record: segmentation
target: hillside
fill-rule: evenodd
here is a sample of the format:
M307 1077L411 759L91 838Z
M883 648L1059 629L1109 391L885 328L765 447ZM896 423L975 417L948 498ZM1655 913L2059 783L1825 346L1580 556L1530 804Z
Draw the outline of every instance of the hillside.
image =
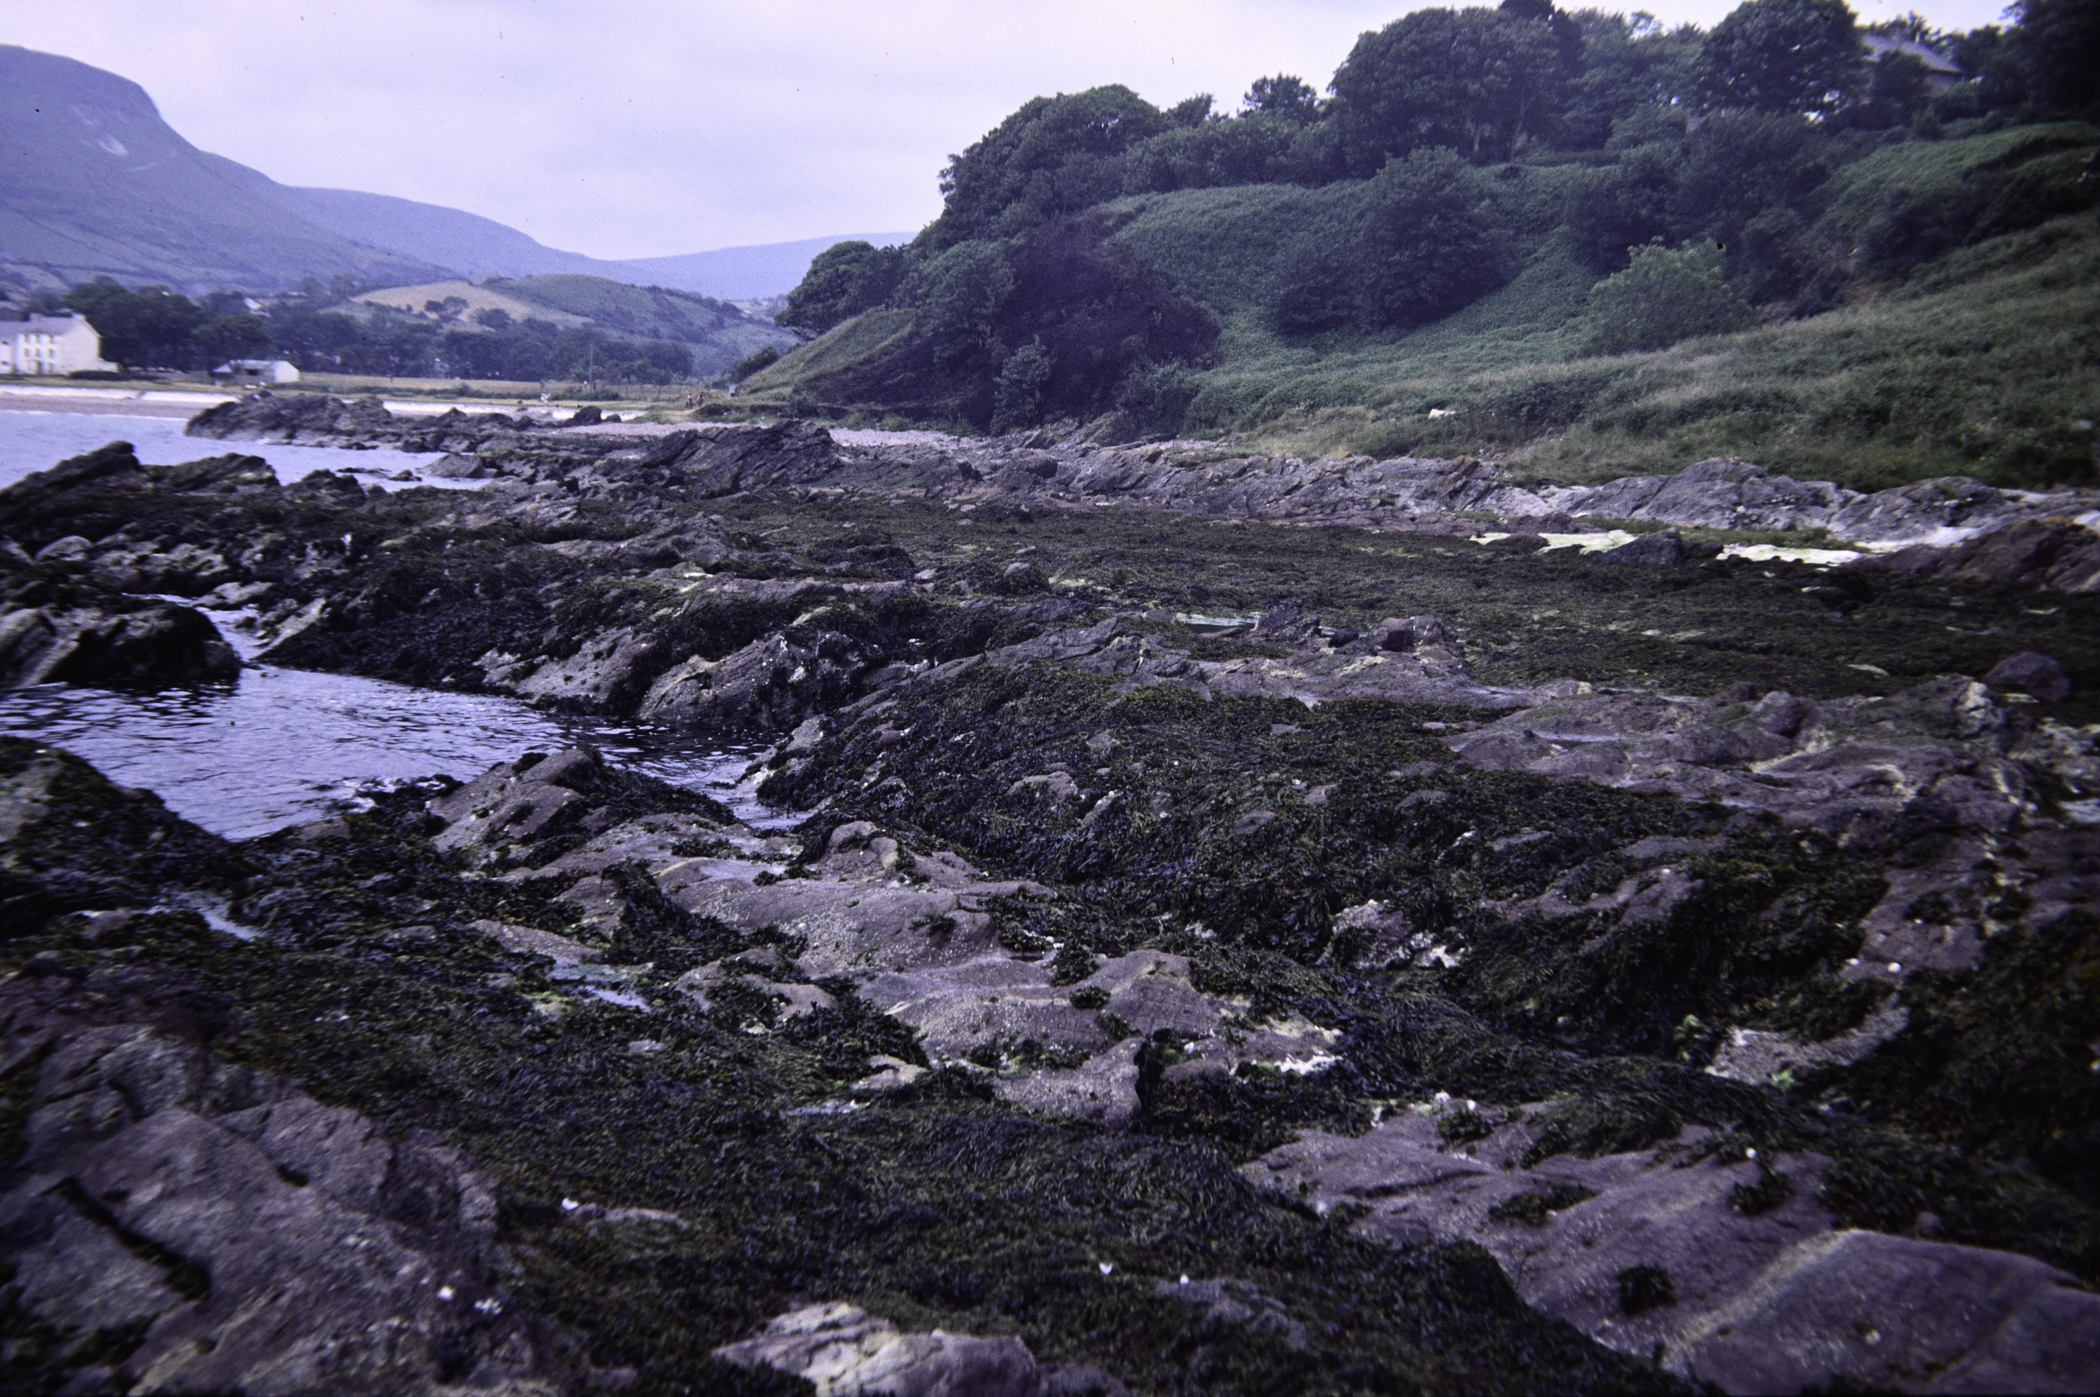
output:
M1261 78L1232 116L1204 97L1161 109L1119 86L1032 99L950 164L943 214L902 254L842 245L821 256L782 314L820 336L746 384L755 400L865 420L896 415L996 432L1065 419L1101 440L1185 432L1308 452L1492 454L1541 479L1580 481L1737 453L1792 473L1869 488L1956 472L2021 486L2092 476L2100 381L2090 326L2100 322L2100 258L2092 209L2100 200L2100 94L2076 44L2045 28L1904 37L1948 70L1928 83L1838 4L1750 0L1709 33L1540 4L1415 12L1359 39L1323 99L1296 77Z
M626 261L604 260L544 246L521 231L461 210L359 191L286 186L240 163L196 148L164 122L150 96L136 82L67 58L0 44L0 110L12 138L0 145L0 285L56 287L109 276L129 286L158 282L189 293L237 287L255 294L291 289L308 276L348 275L365 285L563 273L658 285L715 298L762 298L782 294L800 279L813 257L842 236ZM875 241L902 241L907 234L875 234Z
M424 280L443 270L425 260L354 240L318 225L258 190L265 177L196 149L164 123L150 98L137 84L72 60L0 45L0 115L10 135L0 146L0 263L17 268L18 283L33 270L44 284L77 282L106 274L124 280L268 290L295 284L301 276L347 274L366 282Z

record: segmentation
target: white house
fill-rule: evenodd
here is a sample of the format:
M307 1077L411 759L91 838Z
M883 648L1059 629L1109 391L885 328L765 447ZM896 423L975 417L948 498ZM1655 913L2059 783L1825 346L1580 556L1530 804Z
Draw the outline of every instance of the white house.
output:
M215 378L236 378L251 382L282 383L296 382L302 377L297 367L288 360L237 359L224 362L211 371Z
M37 317L17 322L0 321L0 374L43 375L63 375L79 371L114 371L118 366L101 358L101 336L85 318L76 316Z

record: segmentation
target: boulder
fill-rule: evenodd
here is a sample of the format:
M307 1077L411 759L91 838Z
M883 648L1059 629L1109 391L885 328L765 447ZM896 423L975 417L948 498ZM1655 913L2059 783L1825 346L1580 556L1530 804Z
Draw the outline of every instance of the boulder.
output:
M895 1325L844 1303L808 1305L775 1318L755 1337L714 1350L717 1358L740 1366L768 1368L809 1381L819 1397L1061 1397L1097 1392L1104 1397L1128 1397L1124 1385L1089 1367L1038 1364L1023 1341L1010 1335L986 1339L965 1334L900 1332Z
M1985 682L1997 688L2019 690L2045 702L2061 702L2069 698L2073 691L2072 683L2058 662L2050 656L2030 651L2016 654L2000 662L1985 677Z

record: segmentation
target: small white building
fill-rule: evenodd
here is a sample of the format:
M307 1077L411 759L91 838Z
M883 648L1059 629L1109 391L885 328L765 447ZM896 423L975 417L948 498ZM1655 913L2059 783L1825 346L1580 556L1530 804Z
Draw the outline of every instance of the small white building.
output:
M240 359L225 362L211 371L215 379L238 379L243 381L280 384L299 381L301 374L297 367L285 359L270 360Z
M118 366L101 358L101 336L83 316L41 316L15 322L0 321L0 374L41 375L63 375L81 371L115 371Z

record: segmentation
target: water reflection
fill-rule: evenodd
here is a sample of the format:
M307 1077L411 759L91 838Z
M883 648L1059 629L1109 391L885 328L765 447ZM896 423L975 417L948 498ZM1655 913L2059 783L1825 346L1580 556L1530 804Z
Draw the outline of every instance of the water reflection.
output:
M465 780L528 749L592 743L617 765L713 795L747 822L768 827L792 823L794 818L762 807L742 779L754 749L725 747L687 736L631 726L554 717L515 701L270 666L244 670L238 684L137 694L53 685L0 694L0 733L61 746L86 759L119 784L150 788L185 819L229 838L249 838L337 811L367 782L399 782L442 772Z
M387 448L354 451L324 446L287 446L248 441L222 441L184 436L184 419L125 415L0 409L0 488L65 459L91 452L113 441L131 441L142 464L171 465L228 453L259 455L269 462L279 481L289 483L317 470L356 471L367 482L391 489L431 484L443 488L476 488L486 482L441 480L423 477L420 468L440 458L440 453L413 453ZM418 478L396 483L391 477L404 469Z

